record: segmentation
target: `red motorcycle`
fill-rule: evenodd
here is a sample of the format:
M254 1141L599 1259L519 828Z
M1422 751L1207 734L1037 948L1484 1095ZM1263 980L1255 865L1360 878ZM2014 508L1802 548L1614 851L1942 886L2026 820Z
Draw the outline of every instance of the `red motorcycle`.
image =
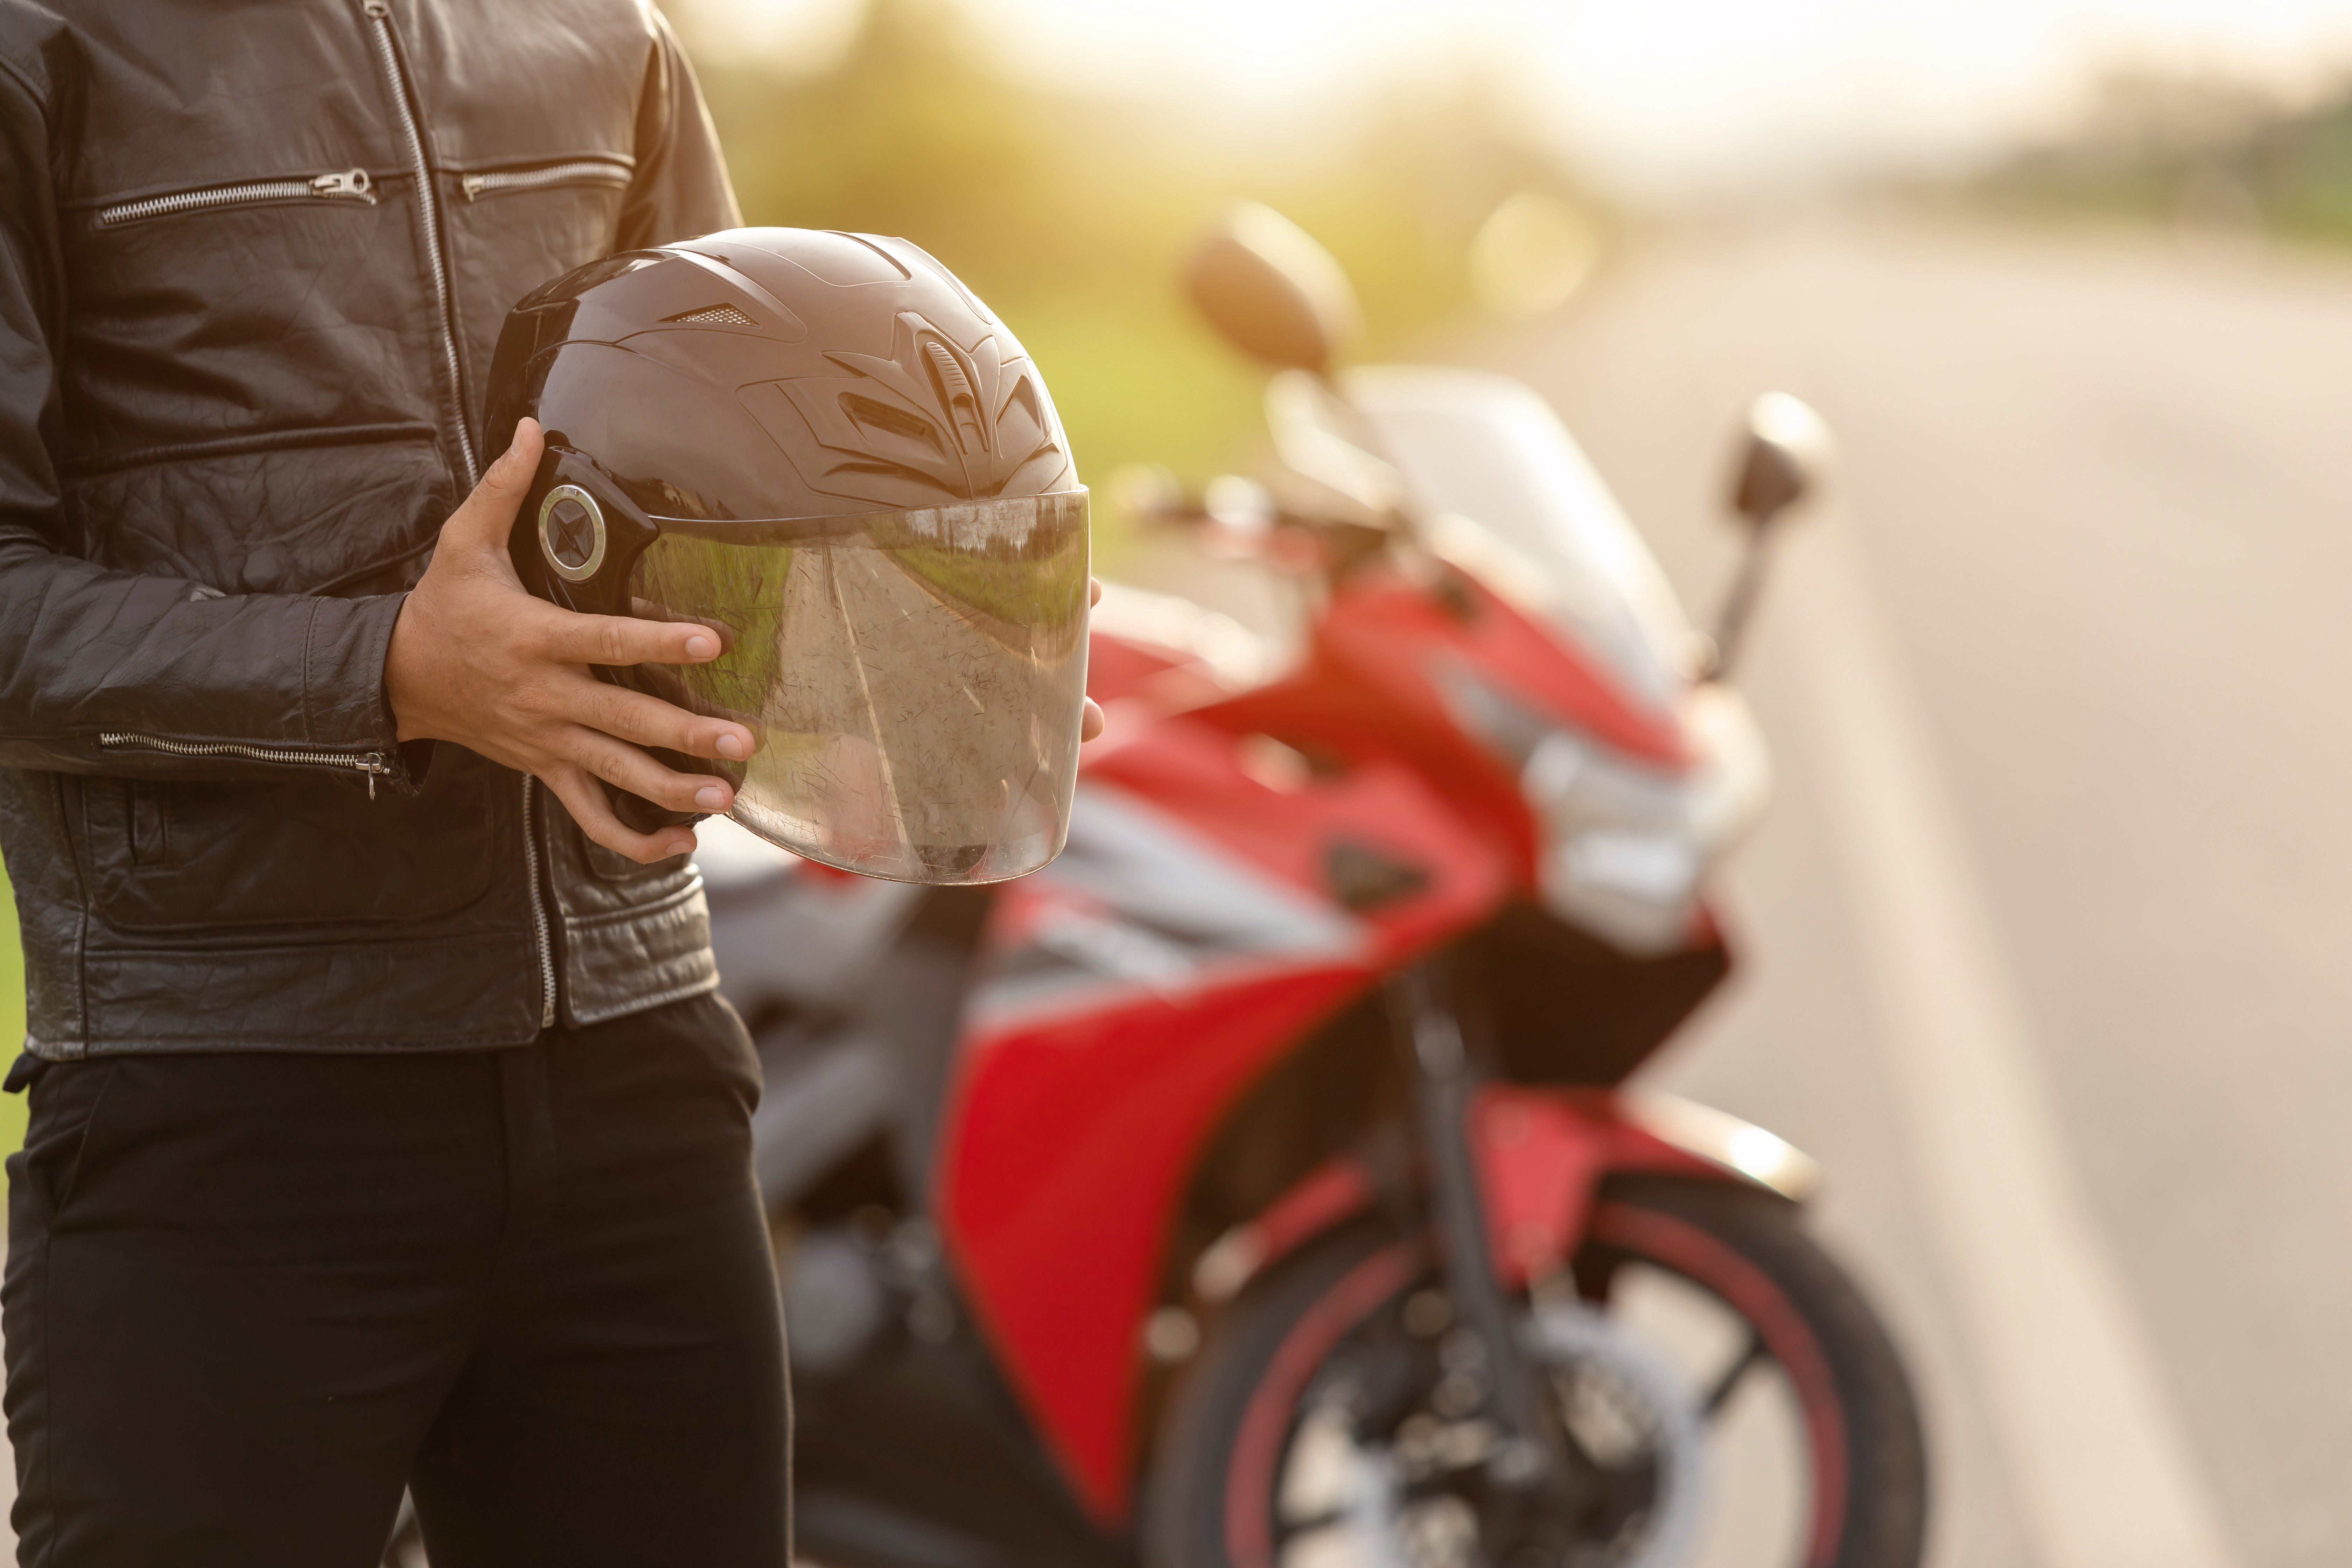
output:
M1303 654L1270 676L1238 627L1181 602L1115 590L1097 615L1089 684L1110 724L1087 753L1067 852L1045 871L992 889L934 891L845 877L710 823L701 858L729 994L755 1028L770 1079L755 1131L783 1277L798 1412L798 1535L809 1557L845 1568L1149 1564L1150 1568L1568 1568L1717 1563L1906 1568L1921 1555L1926 1481L1921 1430L1904 1368L1873 1311L1802 1225L1811 1163L1776 1136L1703 1107L1623 1087L1728 970L1705 875L1763 806L1769 767L1742 701L1723 681L1770 520L1802 491L1819 424L1793 399L1759 402L1737 495L1753 542L1716 640L1695 634L1638 537L1548 406L1505 379L1440 369L1329 370L1348 304L1336 265L1276 215L1255 208L1216 235L1194 266L1194 296L1244 348L1280 365L1267 399L1282 492L1221 481L1205 509L1160 508L1218 543L1285 563L1312 605Z

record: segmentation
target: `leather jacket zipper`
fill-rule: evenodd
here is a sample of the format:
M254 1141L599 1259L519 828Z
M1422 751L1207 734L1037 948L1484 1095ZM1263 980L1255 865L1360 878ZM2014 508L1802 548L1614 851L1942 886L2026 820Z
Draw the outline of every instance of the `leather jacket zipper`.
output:
M466 419L461 363L457 348L455 307L445 246L443 210L416 107L386 0L367 0L362 11L371 25L371 37L397 111L415 184L425 250L439 313L439 333L455 414L454 427L469 489L480 481L480 468Z
M362 7L378 59L400 120L417 192L417 203L439 318L439 333L455 417L454 427L469 489L480 481L480 467L465 417L462 370L457 346L456 311L445 245L444 214L416 105L386 0L366 0ZM552 1027L556 1011L556 982L549 919L541 886L534 807L536 780L526 774L521 783L522 826L531 917L541 984L541 1028Z
M302 199L356 200L373 206L378 202L366 170L356 168L344 172L316 176L255 181L207 187L116 203L99 208L94 220L99 228L108 228L145 219L184 213Z
M525 848L530 910L542 990L542 1002L540 1025L541 1030L553 1027L556 1017L556 981L548 914L541 885L539 851L534 805L538 781L530 774L522 779L522 828Z
M352 753L308 749L262 746L238 742L186 742L131 732L101 732L98 739L102 749L130 748L152 750L185 757L230 756L273 763L322 766L358 771L367 776L370 799L375 798L376 779L394 772L383 752Z
M598 184L625 187L630 177L629 170L614 162L579 160L529 169L488 172L466 175L459 184L469 204L488 195L581 184Z

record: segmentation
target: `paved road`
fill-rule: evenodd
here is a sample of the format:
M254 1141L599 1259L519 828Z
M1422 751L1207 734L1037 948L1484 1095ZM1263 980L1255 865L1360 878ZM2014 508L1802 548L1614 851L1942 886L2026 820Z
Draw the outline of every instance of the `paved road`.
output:
M1943 1469L1934 1561L1945 1568L2101 1561L2098 1533L2068 1541L2029 1458L2067 1433L2032 1411L2034 1358L2071 1376L2065 1342L2033 1344L2035 1290L2064 1292L2021 1253L1989 1270L1951 1209L1954 1157L1992 1139L1922 1092L1895 1037L1937 1022L1891 964L1883 922L1909 897L1925 963L2019 1059L2059 1165L1978 1208L2029 1231L2079 1219L2112 1299L2072 1326L2111 1329L2134 1419L2119 1474L2178 1479L2222 1540L2168 1560L2301 1568L2352 1562L2352 1361L2343 1345L2352 1290L2352 705L2341 695L2352 652L2352 263L2147 238L2030 237L1909 223L1824 218L1639 243L1563 322L1475 345L1472 357L1526 375L1559 405L1696 607L1709 605L1730 557L1717 506L1732 426L1755 392L1779 386L1812 401L1838 430L1846 458L1835 501L1788 542L1744 679L1776 747L1782 785L1775 814L1729 878L1748 969L1668 1068L1683 1089L1773 1127L1825 1160L1833 1183L1822 1222L1890 1311L1923 1369ZM1930 786L1870 827L1853 769L1895 729ZM1927 831L1942 832L1927 891L1877 831ZM1934 937L1948 930L1959 954L1941 970ZM1882 706L1854 708L1856 676Z

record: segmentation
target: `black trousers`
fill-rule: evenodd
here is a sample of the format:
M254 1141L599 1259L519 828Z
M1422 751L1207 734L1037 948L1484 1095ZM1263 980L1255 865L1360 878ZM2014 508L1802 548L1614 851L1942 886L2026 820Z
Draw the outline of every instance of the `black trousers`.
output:
M393 1524L404 1483L414 1490L434 1568L786 1567L788 1550L788 1409L776 1286L749 1152L760 1068L740 1019L708 997L494 1053L395 1056L141 1056L48 1065L33 1082L27 1147L9 1162L9 1244L5 1281L5 1411L17 1468L20 1563L47 1568L372 1568Z

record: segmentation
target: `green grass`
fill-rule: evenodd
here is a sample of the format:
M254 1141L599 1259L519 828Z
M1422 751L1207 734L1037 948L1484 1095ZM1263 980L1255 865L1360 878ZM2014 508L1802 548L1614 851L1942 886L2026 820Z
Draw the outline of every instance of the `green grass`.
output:
M1108 482L1122 466L1143 463L1165 466L1193 489L1222 473L1254 468L1265 438L1261 410L1265 374L1215 338L1193 315L1172 278L1152 276L1123 288L1008 298L996 308L1047 380L1081 479L1093 491L1093 564L1097 574L1121 575L1135 541L1128 520L1117 514Z
M1128 289L1005 300L997 308L1046 378L1085 482L1099 486L1121 465L1139 462L1164 464L1189 479L1202 480L1249 460L1263 431L1261 409L1265 374L1215 338L1182 298L1172 275L1147 278Z

